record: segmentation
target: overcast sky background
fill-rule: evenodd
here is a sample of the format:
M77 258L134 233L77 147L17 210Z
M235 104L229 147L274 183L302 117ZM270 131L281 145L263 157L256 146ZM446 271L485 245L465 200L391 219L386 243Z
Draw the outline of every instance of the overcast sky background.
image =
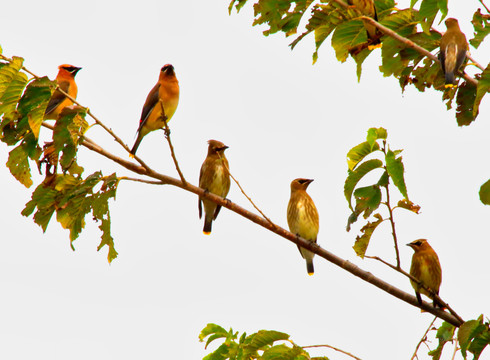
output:
M327 39L316 65L312 65L313 36L309 36L292 52L282 34L264 38L260 28L252 28L253 11L250 3L239 14L227 15L228 1L40 1L4 2L0 16L0 43L6 56L23 56L28 70L55 78L58 64L67 63L83 67L76 77L79 88L78 99L132 147L144 99L157 80L161 66L172 62L181 86L180 104L170 124L174 147L186 179L196 185L209 138L227 143L231 171L259 207L276 223L287 228L286 213L291 180L298 177L315 178L309 189L321 215L318 244L412 294L410 281L380 264L356 257L352 246L363 222L357 223L349 233L344 230L349 212L343 193L347 150L363 141L369 127L386 127L391 148L402 149L409 197L422 208L420 216L402 210L395 214L403 268L408 270L413 250L403 245L417 238L427 238L439 255L444 275L440 295L466 320L490 314L490 287L488 281L490 209L479 202L478 189L490 176L489 158L490 104L488 95L483 101L477 121L467 128L458 128L454 115L441 101L441 93L428 90L423 94L409 87L403 96L396 80L379 74L380 50L376 50L365 62L361 83L357 82L354 62L338 63ZM20 215L34 188L26 189L1 165L0 181L3 191L0 213L2 237L0 244L0 359L200 359L208 353L197 339L201 329L211 322L242 332L272 329L288 333L297 345L331 344L365 359L409 359L432 317L316 257L315 275L310 278L296 246L223 208L209 237L202 235L202 220L198 219L197 196L172 187L120 182L116 201L111 203L112 231L119 257L109 266L106 247L97 253L101 233L90 217L72 252L68 233L53 218L46 233L29 219ZM158 172L177 177L162 131L147 135L137 154ZM78 156L86 176L102 168L104 174L135 175L84 148ZM388 222L376 231L367 253L395 262ZM472 38L471 16L480 3L476 1L450 2L450 16L458 17L467 37ZM127 159L126 152L99 128L93 127L87 135L105 148ZM490 60L489 41L471 53L484 65ZM252 208L234 183L228 197L241 206ZM309 354L345 360L343 355L313 348ZM9 148L1 143L0 163L6 164ZM427 358L425 346L421 346L420 359ZM442 357L449 360L453 348L449 348ZM42 138L49 139L50 132L43 128ZM36 185L42 179L33 168ZM488 348L480 359L490 359ZM399 8L408 7L408 1L398 3Z

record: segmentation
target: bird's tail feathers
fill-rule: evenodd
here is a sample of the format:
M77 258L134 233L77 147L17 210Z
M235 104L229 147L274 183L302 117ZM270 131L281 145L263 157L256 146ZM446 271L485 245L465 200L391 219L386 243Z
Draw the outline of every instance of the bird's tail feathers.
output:
M143 137L141 137L138 133L138 136L133 147L130 152L133 156L135 155L138 148L141 142Z
M203 230L203 232L205 235L209 235L211 234L212 226L212 219L209 219L205 218Z
M310 275L310 276L314 274L314 270L313 261L311 260L307 260L306 263L308 275Z

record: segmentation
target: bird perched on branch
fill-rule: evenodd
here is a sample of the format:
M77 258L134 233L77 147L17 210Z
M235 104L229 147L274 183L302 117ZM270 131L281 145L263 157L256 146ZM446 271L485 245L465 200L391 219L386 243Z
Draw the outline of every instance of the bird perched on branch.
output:
M230 180L229 165L224 153L228 146L217 140L208 140L208 153L206 158L201 167L199 181L199 186L206 191L225 198L229 191L231 183ZM221 206L211 201L200 197L198 202L199 218L202 218L202 207L204 207L204 222L203 233L207 235L211 234L212 223L217 217L221 208Z
M82 68L67 64L58 66L59 70L55 80L61 90L62 90L73 98L76 98L78 89L74 78L77 72ZM63 109L64 108L73 104L73 101L67 97L57 89L53 93L45 111L44 118L46 120L51 119L56 120Z
M469 48L465 34L460 29L457 18L448 18L445 22L447 29L440 42L440 52L438 57L440 61L442 69L445 75L445 87L451 87L456 85L455 80L455 74L459 69L465 60L467 52Z
M137 138L130 153L134 156L143 138L150 132L165 127L165 121L168 123L174 114L178 105L179 99L179 83L174 72L174 68L170 63L161 68L158 82L152 89L148 95L142 110L139 127L137 131Z
M291 181L291 195L287 210L287 219L289 228L291 232L311 242L317 242L317 236L319 229L319 214L313 201L306 191L309 185L314 180L310 179L299 178ZM298 248L302 256L306 261L307 271L310 276L314 274L313 258L315 254L308 250L298 246Z
M425 239L418 239L408 244L414 251L410 271L410 275L419 280L424 287L420 286L417 282L410 280L411 284L415 291L418 302L422 305L421 293L433 299L434 306L442 306L436 301L431 293L424 288L428 288L436 294L439 294L439 290L442 279L442 275L441 268L437 254Z
M372 18L377 21L377 15L375 5L373 0L347 0L348 4L356 8L364 15ZM371 24L365 22L364 26L366 29L368 39L369 47L370 49L375 48L380 46L381 42L380 40L381 34L377 28Z

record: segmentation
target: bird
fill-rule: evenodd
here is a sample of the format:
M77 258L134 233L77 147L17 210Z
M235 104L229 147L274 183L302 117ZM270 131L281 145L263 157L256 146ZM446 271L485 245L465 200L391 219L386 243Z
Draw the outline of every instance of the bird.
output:
M137 132L137 138L133 147L129 153L134 156L143 138L150 132L155 130L164 128L165 122L169 122L173 116L178 106L180 89L179 88L179 83L176 77L173 65L167 64L161 68L158 82L152 89L148 95L142 110L139 126Z
M445 22L447 30L442 37L440 43L440 50L438 58L439 58L441 66L445 76L445 87L451 87L456 86L455 78L455 74L459 69L465 60L467 52L469 48L465 34L460 29L457 18L448 18Z
M215 140L208 140L208 151L207 156L202 165L200 171L199 182L199 186L206 191L225 198L229 192L231 183L230 179L229 164L224 152L228 147L222 142ZM212 223L218 216L221 206L204 198L199 197L198 205L199 213L199 218L202 218L202 209L204 206L204 222L203 233L207 235L211 234L212 227Z
M82 68L67 64L58 66L59 70L55 80L60 89L71 96L72 98L76 98L78 89L74 78L80 69ZM73 104L73 101L67 97L57 89L53 93L48 103L44 116L44 120L50 120L48 119L56 120L63 109L64 108Z
M316 243L319 230L319 217L317 209L313 201L306 191L310 183L313 182L313 179L297 178L291 182L291 194L287 209L287 220L290 231L296 235L303 238L308 241ZM314 274L313 258L315 254L308 250L298 246L298 248L302 256L306 261L307 272L310 276Z
M438 256L426 239L418 239L406 245L414 249L410 270L410 275L419 280L424 287L420 286L417 282L410 280L411 284L415 291L417 299L419 304L422 304L421 293L433 299L433 303L434 307L438 306L443 307L433 296L429 290L428 292L425 288L429 289L433 292L438 295L442 279L442 272Z
M348 4L356 8L364 15L372 18L377 21L378 21L375 5L373 0L347 0ZM381 34L375 26L371 24L365 22L364 26L366 30L370 49L378 47L381 43L380 38Z

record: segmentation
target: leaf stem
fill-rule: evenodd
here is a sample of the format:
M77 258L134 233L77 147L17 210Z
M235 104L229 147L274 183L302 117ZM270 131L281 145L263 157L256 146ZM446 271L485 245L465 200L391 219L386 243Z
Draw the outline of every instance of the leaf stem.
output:
M410 360L415 360L413 359L418 358L417 353L419 348L421 344L427 340L427 335L428 333L431 329L435 322L437 318L437 315L432 321L428 327L424 334L418 343L412 356Z
M353 358L354 359L358 360L362 360L362 359L350 353L343 350L330 345L324 344L322 345L316 345L302 346L303 349L308 348L315 348L324 347L329 348L336 351L344 354Z

